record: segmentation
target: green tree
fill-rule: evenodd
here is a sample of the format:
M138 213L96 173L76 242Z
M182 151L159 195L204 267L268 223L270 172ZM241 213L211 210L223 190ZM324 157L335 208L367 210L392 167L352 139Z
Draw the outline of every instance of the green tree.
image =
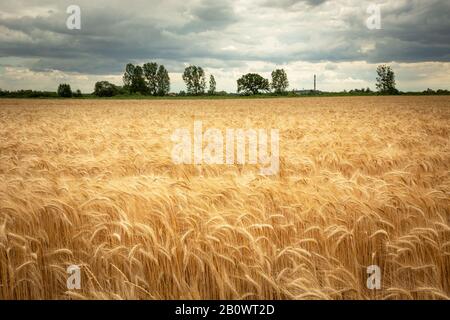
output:
M157 75L158 71L158 64L153 62L151 62L143 65L144 76L147 82L146 84L147 84L148 93L152 95L156 95L158 92L158 79Z
M271 77L272 75L272 81L271 86L274 91L279 94L286 92L286 88L287 89L289 85L289 81L288 80L287 75L284 69L277 69L272 72Z
M143 70L141 66L136 66L134 70L134 73L132 79L131 87L131 91L134 93L139 92L137 93L145 94L148 92L147 87L145 82Z
M124 88L130 92L128 93L132 93L132 82L134 75L135 70L135 66L132 64L130 63L126 65L125 72L123 78Z
M197 95L206 93L205 92L206 86L206 82L204 70L201 67L197 66L190 66L186 68L185 69L183 76L183 80L185 81L187 89L188 94Z
M107 81L100 81L95 84L94 95L101 97L111 97L117 95L119 90L118 89L114 84L110 83Z
M57 92L59 97L69 98L72 97L72 92L71 88L69 84L59 84Z
M253 73L249 73L245 75L244 75L239 79L237 81L237 89L238 93L243 92L246 94L258 94L260 90L261 91L268 91L270 90L269 81L258 74Z
M377 70L376 87L378 91L379 92L383 94L397 94L398 90L396 89L395 74L391 67L386 65L378 65Z
M157 95L163 96L168 94L170 90L170 78L166 69L163 65L160 65L157 72L156 76L157 90L156 89Z
M123 78L124 86L128 90L130 94L138 92L144 94L148 92L146 85L143 71L142 67L138 66L134 66L132 63L127 64Z
M216 92L216 84L215 77L212 75L210 75L209 86L209 90L208 92L210 95L214 95Z

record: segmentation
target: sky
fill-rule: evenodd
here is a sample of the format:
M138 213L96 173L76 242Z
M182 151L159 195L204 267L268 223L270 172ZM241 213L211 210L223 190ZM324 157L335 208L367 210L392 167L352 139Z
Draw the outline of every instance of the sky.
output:
M172 92L186 90L181 76L184 68L191 64L202 66L208 75L214 74L217 84L217 90L236 91L236 80L242 75L249 72L259 73L269 79L272 69L283 68L287 71L291 89L311 89L316 73L318 90L337 91L369 87L374 91L377 65L385 63L391 65L396 73L397 87L403 91L420 91L430 88L450 89L450 0L393 0L389 1L317 0L238 0L234 1L174 0L157 1L149 0L69 0L0 0L0 88L5 90L28 89L55 91L59 83L70 83L72 88L92 93L96 81L106 80L121 86L124 68L127 63L142 64L151 60L165 65L169 72ZM71 14L66 11L70 5L79 5L81 29L69 29L66 23ZM380 25L367 24L376 20L376 6L379 10Z

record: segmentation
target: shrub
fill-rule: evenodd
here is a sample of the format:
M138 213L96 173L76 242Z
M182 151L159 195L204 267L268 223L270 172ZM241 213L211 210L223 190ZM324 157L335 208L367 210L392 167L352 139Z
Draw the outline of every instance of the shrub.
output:
M119 91L117 87L113 84L108 82L109 81L100 81L95 84L94 95L101 97L111 97L117 95Z

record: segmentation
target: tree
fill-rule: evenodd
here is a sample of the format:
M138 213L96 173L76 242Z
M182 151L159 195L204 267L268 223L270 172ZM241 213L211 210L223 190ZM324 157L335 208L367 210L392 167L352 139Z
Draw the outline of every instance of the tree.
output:
M196 66L190 66L186 68L185 69L183 76L183 80L185 81L187 89L188 94L199 95L197 94L202 94L205 92L206 86L206 82L204 70L200 67Z
M110 83L107 81L100 81L95 84L94 95L101 97L111 97L117 95L119 90L118 89L114 84Z
M158 68L158 64L153 62L151 62L143 65L144 76L147 81L147 85L148 93L152 95L156 95L158 91L158 80L157 76Z
M250 73L248 73L237 80L237 89L238 93L243 92L246 94L258 94L260 90L261 91L268 91L270 90L269 81L258 74Z
M396 83L395 80L395 76L394 72L390 66L384 65L379 65L377 68L377 79L376 77L377 82L376 87L378 91L379 92L383 94L396 94L399 92L398 91L395 87Z
M131 90L132 94L137 92L142 94L146 94L148 90L144 79L144 75L143 70L141 66L137 66L134 68L134 72L131 83Z
M273 71L271 75L272 77L272 81L271 86L274 91L279 94L285 92L289 85L287 75L284 69L278 69Z
M156 75L156 79L157 87L156 94L163 96L169 93L170 89L170 78L166 69L163 65L160 65Z
M71 88L69 84L60 84L57 91L59 97L69 98L72 97L72 92Z
M124 87L130 92L128 93L132 93L131 91L132 85L132 81L134 74L135 70L135 66L132 64L130 63L126 65L125 72L123 78Z
M128 90L130 94L139 92L143 94L147 93L147 89L144 77L144 73L142 67L138 66L134 66L134 65L130 63L126 65L126 69L123 78L124 85Z
M209 90L208 92L210 95L214 95L216 92L216 84L215 77L212 75L210 75L209 86Z

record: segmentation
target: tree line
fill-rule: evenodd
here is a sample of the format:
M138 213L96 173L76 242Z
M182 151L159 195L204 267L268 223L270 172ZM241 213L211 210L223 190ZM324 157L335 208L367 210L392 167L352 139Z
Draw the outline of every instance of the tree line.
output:
M170 77L164 65L159 65L153 61L140 66L136 66L130 63L126 65L123 77L123 88L106 81L96 82L93 94L102 97L109 97L121 94L136 94L156 96L165 96L169 94L170 90ZM270 92L272 88L274 93L281 94L286 93L289 83L285 70L278 69L272 72L272 81L270 82L258 74L252 73L248 73L237 80L237 92L248 95ZM194 96L203 95L217 95L216 87L217 85L214 75L210 74L208 84L205 70L199 66L191 65L186 67L183 73L182 78L186 86L186 91L181 91L179 95L190 95Z
M149 62L142 65L127 64L123 76L123 86L118 86L107 81L100 81L95 83L93 95L101 97L109 97L121 95L167 96L170 92L170 78L166 67L153 62ZM273 94L278 95L292 94L296 96L296 92L288 92L289 82L287 74L284 69L277 69L272 72L270 81L256 73L248 73L240 77L237 81L237 93L241 95ZM178 96L227 95L225 91L217 92L217 85L214 75L210 75L207 83L207 74L201 66L190 65L184 69L182 78L186 86L186 91L182 90L177 94L169 94ZM73 92L69 84L63 83L58 86L57 92L49 92L28 90L10 91L0 90L0 97L9 97L14 98L61 97L65 98L76 97L84 97L79 89ZM396 87L396 78L393 69L387 65L379 65L377 69L376 86L377 94L400 94ZM359 95L364 94L375 94L370 88L345 91L337 94ZM407 94L441 95L449 95L450 91L440 89L436 91L428 89L420 93L413 92ZM308 94L315 95L324 93L312 90L306 90Z
M150 62L141 66L136 66L130 63L126 65L123 77L123 87L119 87L106 81L97 82L95 85L94 94L98 96L113 96L122 93L161 96L168 95L170 90L170 78L167 70L164 65L159 65L154 62ZM271 81L256 73L248 73L240 77L237 81L237 93L245 95L255 95L263 93L273 93L279 95L287 94L289 85L288 75L284 69L276 69L271 74ZM216 95L216 81L214 75L209 75L209 87L207 87L206 74L203 68L199 66L191 65L186 67L183 73L182 78L185 83L187 92L181 91L179 95L190 95L194 96L203 95ZM395 74L390 66L380 65L377 69L377 82L376 86L379 93L384 94L398 94L395 81ZM370 89L364 90L355 89L354 93L371 93Z

